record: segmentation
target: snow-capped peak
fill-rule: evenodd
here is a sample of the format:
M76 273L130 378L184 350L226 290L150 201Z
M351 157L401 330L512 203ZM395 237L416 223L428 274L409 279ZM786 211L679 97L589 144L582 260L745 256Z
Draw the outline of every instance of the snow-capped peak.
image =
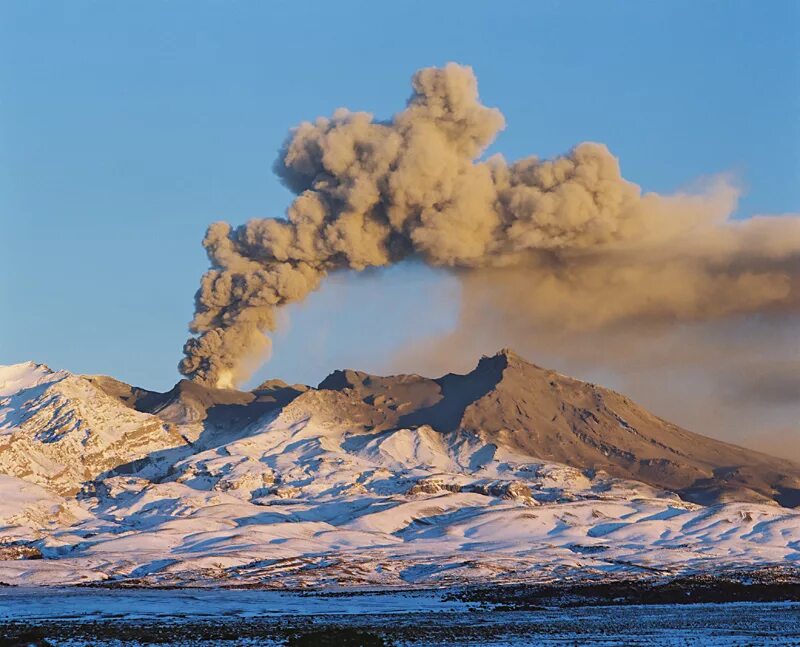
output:
M0 365L0 397L6 397L17 393L22 390L30 388L53 380L53 376L57 374L44 364L29 361L20 363L8 365ZM60 371L59 374L67 375L66 371Z

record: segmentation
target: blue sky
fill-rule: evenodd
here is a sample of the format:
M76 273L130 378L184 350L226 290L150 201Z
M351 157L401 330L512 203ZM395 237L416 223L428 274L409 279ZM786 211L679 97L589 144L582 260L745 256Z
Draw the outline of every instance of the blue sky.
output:
M344 106L388 116L402 108L414 70L455 60L475 67L484 103L502 109L508 125L491 149L511 159L531 154L553 156L584 140L604 141L620 159L624 175L649 190L670 192L716 172L733 172L746 190L736 216L800 211L800 3L794 2L433 2L112 2L0 1L0 364L31 359L80 372L105 373L152 388L167 388L178 378L176 366L192 312L192 297L207 263L200 241L209 222L282 215L291 197L269 170L289 127ZM445 330L454 322L458 288L452 280L412 264L350 280L341 276L287 315L288 325L277 335L273 361L258 374L315 383L334 367L351 366L378 370L423 322L426 331Z

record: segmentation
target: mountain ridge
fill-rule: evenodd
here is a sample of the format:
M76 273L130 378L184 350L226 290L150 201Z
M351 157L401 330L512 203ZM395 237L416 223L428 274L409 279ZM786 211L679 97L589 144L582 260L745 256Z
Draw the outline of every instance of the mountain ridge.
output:
M800 505L800 464L694 433L656 416L616 391L569 377L529 362L506 347L492 356L483 356L473 370L465 374L450 373L434 379L414 374L380 376L350 369L335 370L314 387L269 380L250 391L210 388L183 379L164 394L133 386L107 376L83 376L91 385L135 411L154 416L166 425L202 425L209 417L213 424L230 427L244 427L295 402L295 406L330 410L336 418L349 424L351 433L369 433L427 426L442 434L459 432L474 433L485 442L502 445L528 456L586 470L603 470L618 478L628 478L678 492L685 499L703 504L728 500L773 501L789 507Z
M475 368L467 374L450 373L434 379L414 374L379 376L351 369L334 370L314 388L303 385L289 386L279 380L266 383L268 388L281 394L275 403L281 407L307 392L333 391L346 394L352 400L335 403L355 426L370 431L429 426L440 432L465 431L477 433L484 441L504 443L532 457L557 462L581 469L601 469L621 478L632 478L656 486L676 490L688 500L706 503L722 500L774 500L789 506L800 505L800 464L691 432L653 414L616 391L566 376L527 361L506 347L494 355L482 357ZM209 408L225 404L245 405L263 400L264 384L248 392L205 387L183 380L163 395L165 402L176 390L200 394L202 417ZM166 420L186 419L186 414L167 416ZM160 402L158 394L151 394L149 402ZM142 409L159 415L157 406ZM259 416L270 410L261 405Z
M584 469L604 469L615 476L634 479L678 491L689 499L706 503L738 496L748 500L774 499L788 506L800 505L800 464L691 432L653 414L616 391L569 377L526 361L508 348L481 359L476 368L466 375L450 374L434 379L416 375L374 376L353 370L335 371L321 382L319 388L346 391L385 414L383 423L400 427L427 424L440 431L469 431L479 434L483 440L509 445L527 455ZM404 415L393 417L387 410L404 409ZM426 409L418 406L420 399L430 403Z
M715 572L719 568L759 568L800 558L800 512L787 509L799 470L795 464L694 435L656 417L619 394L528 363L508 350L482 359L471 373L430 378L416 375L378 376L351 370L333 372L316 388L271 380L248 392L206 388L183 380L162 394L101 376L82 376L30 363L0 369L0 555L42 555L38 561L0 560L0 584L70 584L102 581L144 586L217 584L278 587L373 586L436 586L468 583L549 581L553 578L608 578L618 574Z

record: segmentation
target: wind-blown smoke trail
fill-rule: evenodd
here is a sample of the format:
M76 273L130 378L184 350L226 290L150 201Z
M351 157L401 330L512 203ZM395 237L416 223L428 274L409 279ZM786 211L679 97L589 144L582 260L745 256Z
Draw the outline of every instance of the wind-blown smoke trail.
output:
M481 105L472 68L452 64L418 71L413 78L413 92L405 109L388 122L375 121L371 115L339 109L332 117L304 123L291 132L276 164L276 173L297 196L283 219L257 219L235 228L221 222L211 225L204 241L212 267L203 277L196 299L196 310L179 371L200 383L219 386L239 384L265 359L270 344L265 333L274 329L276 308L306 298L331 270L386 266L414 255L433 266L451 268L467 275L478 272L490 280L520 284L507 307L520 316L536 318L558 326L604 326L631 319L701 320L763 310L800 309L800 217L757 217L741 222L728 221L737 199L737 189L720 180L701 195L643 195L638 187L622 178L617 161L602 144L582 143L565 156L546 161L531 157L509 164L500 156L477 160L505 124L501 112Z

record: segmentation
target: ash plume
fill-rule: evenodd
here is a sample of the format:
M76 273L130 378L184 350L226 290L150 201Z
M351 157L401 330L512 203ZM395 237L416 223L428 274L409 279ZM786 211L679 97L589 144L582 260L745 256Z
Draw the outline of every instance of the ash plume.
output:
M297 196L282 219L256 219L236 228L221 222L210 226L204 241L211 265L196 296L196 310L179 371L196 381L213 386L231 386L243 382L267 356L277 307L303 300L331 271L386 266L414 256L475 283L496 285L503 315L534 328L589 329L642 320L650 322L703 321L749 313L800 311L800 216L785 216L730 220L739 191L724 178L713 181L699 194L660 195L646 192L622 177L617 159L600 143L581 143L565 155L548 161L532 157L509 163L498 155L482 161L481 156L505 123L500 111L481 105L472 68L451 63L441 68L424 68L415 74L407 107L385 123L366 113L338 109L332 117L303 123L291 132L274 167L280 178Z

